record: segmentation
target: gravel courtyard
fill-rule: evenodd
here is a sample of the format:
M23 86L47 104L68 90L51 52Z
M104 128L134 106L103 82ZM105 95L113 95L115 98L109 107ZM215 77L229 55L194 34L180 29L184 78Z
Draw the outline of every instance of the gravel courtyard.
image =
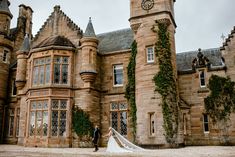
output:
M99 148L101 149L97 152L93 152L93 149L87 148L31 148L13 145L0 145L0 156L3 157L107 157L113 157L117 156L117 157L121 156L128 157L235 157L235 146L230 147L216 146L206 146L192 147L188 147L176 149L166 149L148 150L144 152L126 153L109 153L105 152L105 148Z

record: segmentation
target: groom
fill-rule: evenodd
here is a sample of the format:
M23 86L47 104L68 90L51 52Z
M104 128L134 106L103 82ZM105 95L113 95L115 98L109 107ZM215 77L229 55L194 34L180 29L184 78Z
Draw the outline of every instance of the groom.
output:
M95 128L92 141L93 141L95 148L94 152L98 151L98 142L100 135L100 131L98 125L96 125Z

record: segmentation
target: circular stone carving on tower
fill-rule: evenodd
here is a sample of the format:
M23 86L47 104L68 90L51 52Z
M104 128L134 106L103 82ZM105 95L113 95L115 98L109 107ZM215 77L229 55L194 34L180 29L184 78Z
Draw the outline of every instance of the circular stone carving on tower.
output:
M154 4L154 0L143 0L141 4L142 8L145 10L149 10L153 8Z

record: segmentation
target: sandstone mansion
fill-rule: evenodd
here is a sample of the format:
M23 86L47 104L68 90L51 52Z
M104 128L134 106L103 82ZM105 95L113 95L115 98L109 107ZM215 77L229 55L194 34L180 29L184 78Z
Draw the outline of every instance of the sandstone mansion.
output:
M131 123L130 104L125 95L125 91L128 81L127 68L130 61L132 42L137 41L137 52L135 60L135 91L136 117L136 129L135 140L137 144L142 146L161 147L167 146L163 125L164 121L162 110L162 97L155 89L153 77L159 70L159 63L155 54L155 44L159 37L153 29L158 30L158 23L167 23L171 48L171 59L177 87L177 98L179 106L179 115L177 143L185 145L221 145L221 132L219 127L212 124L211 120L205 111L204 100L210 93L207 85L211 75L228 76L235 82L235 26L220 48L208 49L182 53L176 53L175 46L175 37L176 22L174 16L174 4L176 0L130 0L130 28L100 34L96 34L91 19L88 22L87 28L81 28L66 15L59 6L55 6L53 10L36 35L32 36L32 19L33 9L23 4L19 6L19 14L16 28L10 28L12 15L9 9L10 2L6 0L0 0L0 143L9 143L27 146L48 147L73 147L75 138L72 126L72 114L73 106L78 106L90 115L90 120L95 124L99 125L104 135L110 125L120 133L132 141L133 126ZM230 143L235 144L235 115L231 114L231 120L227 132ZM100 143L105 144L104 138Z

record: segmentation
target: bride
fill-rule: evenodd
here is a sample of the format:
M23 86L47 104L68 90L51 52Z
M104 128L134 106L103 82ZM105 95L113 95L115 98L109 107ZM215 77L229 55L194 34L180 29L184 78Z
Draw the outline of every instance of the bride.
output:
M145 150L133 144L126 139L121 135L114 129L110 127L109 128L109 133L104 137L109 137L107 147L106 152L116 153L125 152L142 151ZM115 138L121 143L120 144L124 147L119 146L119 145L116 141ZM114 139L114 135L115 137Z

